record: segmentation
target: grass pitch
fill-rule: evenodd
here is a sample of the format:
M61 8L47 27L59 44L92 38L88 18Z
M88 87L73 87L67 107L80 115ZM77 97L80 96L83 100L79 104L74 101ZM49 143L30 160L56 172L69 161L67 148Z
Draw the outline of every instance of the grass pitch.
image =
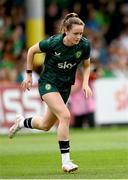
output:
M15 138L10 140L7 136L0 136L0 179L38 179L128 179L128 128L103 128L91 130L87 129L79 130L70 130L71 144L71 158L80 166L79 171L73 174L66 174L62 172L61 167L61 158L56 138L56 133L28 134L18 134Z

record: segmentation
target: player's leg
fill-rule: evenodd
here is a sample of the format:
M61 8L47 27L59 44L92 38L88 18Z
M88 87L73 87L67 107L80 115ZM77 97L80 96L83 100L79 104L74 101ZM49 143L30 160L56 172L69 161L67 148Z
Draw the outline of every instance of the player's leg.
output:
M25 128L23 127L28 128L37 129L47 131L54 125L57 120L57 117L53 114L49 108L47 108L46 114L43 116L45 117L37 116L32 117L28 118L24 118L22 115L18 115L13 126L10 129L9 133L9 137L12 138L15 134L18 131L22 128Z
M32 123L31 121L32 127L32 128L46 131L50 130L51 127L56 123L57 119L57 118L51 111L49 107L48 107L45 115L43 116L45 117L38 116L34 116L32 119Z
M58 117L59 121L58 132L58 140L62 156L62 166L63 170L69 172L74 171L78 169L78 166L70 161L69 148L69 129L70 117L70 113L65 104L62 98L59 93L53 92L43 95L42 97L49 107L45 116L43 117L45 118L39 117L28 118L24 119L22 116L18 117L18 118L15 123L10 129L10 138L12 138L16 131L17 132L20 128L24 127L33 128L44 130L49 130L53 125L56 121Z
M69 137L69 133L70 117L70 113L63 100L61 96L58 92L52 92L54 93L50 93L43 95L43 98L45 102L46 102L48 106L51 110L56 116L59 121L59 123L57 131L58 141L60 149L62 156L62 166L63 170L67 172L71 172L74 171L78 169L78 166L75 164L71 162L70 157L70 152Z
M43 96L44 101L45 101L50 109L55 115L58 119L59 120L58 133L58 140L62 140L69 139L69 129L70 117L70 113L68 109L64 103L62 98L58 92L54 92L52 93L48 93L44 95Z

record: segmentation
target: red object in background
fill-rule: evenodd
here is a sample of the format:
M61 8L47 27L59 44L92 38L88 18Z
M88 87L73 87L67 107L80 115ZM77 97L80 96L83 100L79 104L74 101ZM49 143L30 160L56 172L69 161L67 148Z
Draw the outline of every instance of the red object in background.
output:
M5 127L9 128L15 119L15 118L17 114L21 114L25 116L26 117L36 115L34 114L40 115L44 114L45 106L43 101L42 103L39 95L38 90L36 86L32 87L30 91L28 93L27 91L25 92L21 89L20 85L7 85L5 86L0 86L0 129L1 127Z
M92 81L97 79L97 74L95 72L91 72L90 75L89 80Z

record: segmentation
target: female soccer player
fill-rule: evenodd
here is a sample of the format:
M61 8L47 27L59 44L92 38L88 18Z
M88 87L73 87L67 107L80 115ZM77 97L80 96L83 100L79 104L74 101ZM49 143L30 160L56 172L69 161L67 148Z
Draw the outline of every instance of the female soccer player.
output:
M88 40L82 36L84 29L84 24L82 20L75 13L71 13L67 14L63 21L61 29L61 34L55 35L34 45L28 50L27 57L27 62L26 77L23 82L22 85L23 90L30 89L32 85L32 79L33 59L35 54L38 53L45 52L46 54L43 72L41 73L38 86L41 99L45 101L48 106L47 112L44 117L35 116L29 118L25 118L20 114L16 119L14 125L10 129L10 133L9 135L11 139L15 134L18 131L23 127L37 129L47 131L55 124L58 118L59 122L57 133L58 141L62 158L62 169L66 172L70 172L74 171L78 169L78 165L71 162L70 157L69 132L70 117L70 113L66 105L70 92L72 83L74 84L76 70L79 63L83 60L83 65L84 69L83 74L83 90L86 97L92 96L92 92L88 84L88 82L90 71L90 46Z

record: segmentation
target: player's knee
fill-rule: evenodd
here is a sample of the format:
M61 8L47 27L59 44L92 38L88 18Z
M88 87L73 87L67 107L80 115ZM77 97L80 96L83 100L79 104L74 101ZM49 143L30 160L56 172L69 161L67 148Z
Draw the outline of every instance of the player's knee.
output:
M64 115L64 119L69 122L71 117L70 112L68 112Z
M69 111L67 110L65 111L63 111L60 115L60 121L64 123L69 123L70 121L71 116Z

